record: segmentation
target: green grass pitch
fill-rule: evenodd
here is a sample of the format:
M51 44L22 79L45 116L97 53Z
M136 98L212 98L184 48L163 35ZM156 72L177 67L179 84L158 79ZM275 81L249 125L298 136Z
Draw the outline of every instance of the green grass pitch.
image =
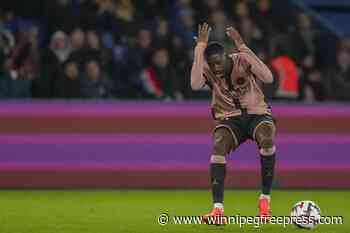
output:
M210 197L210 192L205 190L32 190L1 190L0 195L0 233L160 233L164 233L235 232L256 232L277 233L281 232L292 233L308 232L323 233L350 233L350 191L274 191L272 203L273 215L288 215L293 204L300 200L313 200L320 206L323 215L342 215L344 219L344 225L321 225L312 230L299 229L292 225L286 227L268 224L257 228L253 226L246 226L242 228L236 225L230 225L223 227L219 227L204 225L181 225L169 224L161 227L157 222L157 215L166 212L171 216L176 215L201 215L211 210ZM257 191L247 191L227 190L225 194L225 211L227 215L257 215Z

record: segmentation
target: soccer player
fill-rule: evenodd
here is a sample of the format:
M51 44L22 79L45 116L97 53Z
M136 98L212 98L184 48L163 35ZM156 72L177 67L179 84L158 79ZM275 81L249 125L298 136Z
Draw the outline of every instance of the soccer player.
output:
M273 75L269 69L247 46L242 39L238 31L232 27L227 28L226 33L230 40L232 40L239 52L231 54L226 54L224 46L217 42L208 42L210 31L209 24L205 23L198 26L198 34L197 43L194 53L194 60L191 73L191 86L193 90L200 90L203 86L208 85L212 92L212 114L215 120L216 126L213 132L213 150L210 161L210 168L211 184L214 208L206 217L211 216L224 216L224 182L226 174L226 156L233 152L237 147L248 139L254 140L258 145L261 164L262 193L259 198L258 206L259 210L259 216L264 217L271 217L270 202L270 193L273 180L276 151L276 147L274 142L275 138L276 128L269 105L266 103L264 95L256 81L257 80L267 83L273 82Z

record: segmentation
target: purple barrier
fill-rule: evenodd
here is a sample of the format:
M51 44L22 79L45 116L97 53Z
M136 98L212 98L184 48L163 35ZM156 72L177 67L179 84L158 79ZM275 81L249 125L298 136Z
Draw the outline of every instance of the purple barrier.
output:
M206 167L211 153L211 141L209 135L196 134L192 135L154 134L128 134L126 135L14 135L9 136L5 135L0 135L0 142L2 150L0 157L0 169L12 168L18 166L24 168L32 167L41 168L49 167L59 169L79 167L81 168L106 167L116 168L135 167L143 168L147 167L160 168L166 166L179 167ZM347 153L350 149L350 136L324 135L279 135L277 140L278 150L278 163L281 168L346 168L350 169L350 158ZM233 166L253 168L259 166L257 147L251 141L243 145L229 157Z
M2 150L0 156L0 187L7 188L104 188L109 187L126 188L208 188L208 163L211 150L211 141L209 135L201 134L140 134L114 135L53 135L0 135L0 142ZM277 141L278 149L276 186L284 188L350 188L350 159L347 153L350 148L350 136L301 134L303 135L279 135ZM251 141L242 146L229 157L229 176L227 180L227 187L256 188L260 186L259 173L259 156L256 146Z

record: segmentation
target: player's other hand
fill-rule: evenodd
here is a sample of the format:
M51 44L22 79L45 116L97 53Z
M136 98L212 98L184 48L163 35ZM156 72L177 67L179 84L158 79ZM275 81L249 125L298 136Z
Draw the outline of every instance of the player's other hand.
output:
M200 23L198 26L198 37L196 38L196 42L198 43L202 42L204 43L208 43L210 33L211 29L209 25L207 24L209 23L204 23L201 25Z
M244 42L240 34L237 29L236 29L233 27L229 27L226 29L226 33L229 38L234 42L237 47L239 47L245 44L244 43Z

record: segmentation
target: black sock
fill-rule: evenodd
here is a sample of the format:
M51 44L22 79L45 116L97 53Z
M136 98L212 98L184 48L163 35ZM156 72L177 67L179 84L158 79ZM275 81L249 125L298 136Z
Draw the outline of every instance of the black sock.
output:
M261 169L262 189L262 194L269 195L271 191L274 175L274 170L276 153L271 156L266 156L260 155L261 159Z
M226 174L226 164L211 163L210 165L210 169L211 181L212 189L213 203L223 203L224 193L224 182Z

